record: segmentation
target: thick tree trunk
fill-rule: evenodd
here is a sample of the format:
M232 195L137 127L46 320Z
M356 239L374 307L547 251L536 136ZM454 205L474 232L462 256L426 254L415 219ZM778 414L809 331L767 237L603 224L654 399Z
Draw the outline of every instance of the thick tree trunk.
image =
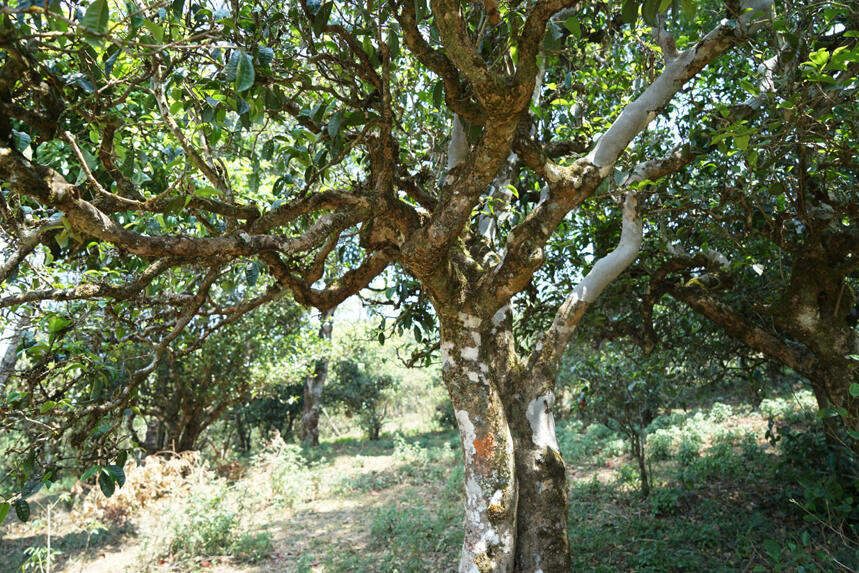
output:
M834 446L845 446L851 449L859 460L859 440L853 438L843 430L859 433L859 398L853 398L849 392L850 383L859 383L859 369L850 364L850 359L820 365L808 376L820 411L827 410L831 413L821 418L828 443ZM841 415L836 414L841 411Z
M443 376L453 402L465 459L466 531L459 567L460 572L487 571L545 572L570 570L570 551L566 528L567 512L566 471L557 443L551 409L554 402L552 369L528 371L521 365L513 350L509 313L507 307L488 320L460 311L453 320L442 320L442 344Z
M514 437L518 492L516 561L515 570L523 572L550 571L570 571L570 548L567 533L567 520L568 504L566 474L566 467L558 447L551 408L554 403L554 394L550 391L527 402L515 399L510 407L511 428Z
M454 311L441 316L441 346L443 378L450 395L459 429L464 458L465 508L465 532L459 565L459 572L509 572L514 570L516 545L517 491L513 440L499 389L498 373L505 367L494 362L498 357L489 352L488 340L494 335L491 322L469 313Z
M153 419L149 421L148 420L146 432L143 443L143 447L146 449L147 453L152 453L161 449L162 445L159 434L163 434L162 425L160 421L156 419Z
M300 438L303 443L313 446L317 446L319 442L318 424L321 405L321 397L327 377L329 366L329 360L327 356L323 356L316 363L313 375L306 378L303 397L303 411L301 419L301 429ZM332 332L332 319L334 308L324 312L320 318L321 322L319 337L325 341L330 341Z
M195 449L196 443L204 428L198 417L196 417L186 421L183 425L179 434L174 441L174 447L176 452L182 452Z

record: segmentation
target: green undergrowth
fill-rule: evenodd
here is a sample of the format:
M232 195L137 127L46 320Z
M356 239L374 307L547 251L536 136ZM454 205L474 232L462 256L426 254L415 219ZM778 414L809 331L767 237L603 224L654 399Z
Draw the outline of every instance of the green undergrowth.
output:
M653 488L646 499L640 493L638 470L622 437L605 426L566 419L558 422L558 440L569 469L569 534L573 555L573 571L846 571L859 569L855 524L859 521L856 475L837 452L828 448L804 394L765 401L766 414L741 404L714 403L710 408L664 413L649 426L646 449ZM277 440L243 463L244 475L230 482L203 466L186 476L187 490L160 509L158 538L142 539L138 570L159 570L165 559L173 570L199 570L202 562L221 559L238 571L359 572L455 572L462 536L463 510L462 455L456 430L385 436L374 442L345 437L309 449ZM12 568L0 571L21 571L20 559Z
M859 491L855 468L836 468L840 456L827 448L807 394L803 393L764 401L760 412L751 413L749 408L716 403L711 408L660 415L648 428L647 449L652 486L650 496L644 500L639 491L637 466L623 453L621 437L596 423L584 429L579 421L571 421L559 424L559 443L568 463L577 469L570 484L569 531L574 571L798 571L851 571L859 569L859 546L856 527L859 507L854 492Z

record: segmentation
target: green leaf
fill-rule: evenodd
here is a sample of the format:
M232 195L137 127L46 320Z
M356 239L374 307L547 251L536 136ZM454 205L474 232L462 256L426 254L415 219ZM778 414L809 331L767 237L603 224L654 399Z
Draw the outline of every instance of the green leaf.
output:
M749 142L749 135L743 135L741 136L736 136L734 139L735 145L738 149L742 150L746 150L748 146Z
M14 502L15 513L20 521L25 522L29 520L31 512L29 504L24 499L20 498Z
M399 58L401 50L399 40L399 36L396 30L391 29L388 36L386 43L387 43L391 60L395 60Z
M255 72L252 59L248 54L240 50L238 53L235 82L237 92L245 91L253 85L255 80Z
M265 67L269 66L272 61L274 57L274 51L271 47L260 46L258 49L258 59L260 66Z
M164 31L161 25L148 19L144 19L142 23L145 28L151 33L156 42L163 42Z
M21 492L21 498L25 499L32 496L40 490L43 484L42 480L31 480L25 484Z
M622 5L622 17L624 22L628 24L634 24L638 16L638 12L639 4L638 0L625 0Z
M52 400L49 400L40 405L39 411L43 414L46 413L54 408L57 404L57 402Z
M95 0L87 9L81 23L83 27L96 34L106 34L108 30L109 16L109 8L106 0Z
M697 8L696 4L694 0L681 0L681 7L684 13L689 20L694 20L696 16Z
M115 491L115 485L113 477L108 473L106 469L103 469L98 476L98 484L103 494L108 498L112 496Z
M118 465L109 465L104 468L118 485L121 487L126 483L126 477L124 471L122 467Z
M73 321L60 316L53 316L49 321L48 327L48 331L50 334L54 334L65 328L70 325Z
M320 35L327 24L333 7L333 2L327 2L321 6L313 15L312 27L315 34ZM310 7L310 3L308 1L308 7Z
M657 22L657 16L662 0L645 0L642 7L642 16L647 25L656 26Z
M131 26L130 34L132 37L140 27L143 21L143 17L139 8L132 2L126 0L125 5L127 13L131 14L130 22Z
M333 138L338 134L342 125L344 116L342 111L336 111L331 117L328 122L327 127L327 131L330 137Z
M236 79L239 56L239 52L236 51L232 53L230 58L227 63L222 70L221 74L222 73L225 81L232 82Z
M440 108L444 100L444 87L443 83L440 79L433 87L432 92L432 102L435 107Z
M781 552L781 548L777 542L771 539L764 540L764 545L767 552L772 559L777 559Z
M816 67L820 69L825 65L829 58L829 53L826 48L822 48L816 51L809 54L809 59Z
M80 477L80 481L85 481L96 474L99 470L99 466L91 466L84 471L84 472Z
M0 502L0 525L3 522L11 507L11 505L7 502Z
M851 383L849 390L850 395L855 398L859 398L859 383Z
M577 18L573 17L569 17L565 22L565 27L574 35L576 39L581 39L582 33L580 25Z
M17 149L22 152L28 148L31 142L31 138L29 134L12 129L13 140Z

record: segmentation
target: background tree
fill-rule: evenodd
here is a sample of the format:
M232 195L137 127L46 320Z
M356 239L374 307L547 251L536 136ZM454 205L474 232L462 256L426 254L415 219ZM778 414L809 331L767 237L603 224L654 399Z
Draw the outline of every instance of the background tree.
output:
M859 362L853 358L859 346L855 315L859 242L856 148L859 125L855 78L859 57L855 30L859 13L854 6L809 6L801 3L785 3L782 17L772 32L782 49L770 57L758 56L762 62L757 84L733 78L723 85L726 101L746 95L743 105L721 105L711 121L720 129L700 137L708 158L676 178L677 195L660 195L659 206L673 213L662 218L659 241L646 264L651 278L649 305L667 293L723 328L731 336L806 377L812 385L831 443L857 449L859 434ZM700 124L694 94L689 103L689 130Z
M202 340L200 334L187 328L150 377L141 385L138 410L147 421L147 436L140 443L151 451L170 450L178 452L194 449L202 432L221 417L233 405L250 400L252 396L266 396L276 383L283 384L291 379L300 379L304 371L303 357L312 343L304 333L308 326L299 307L285 300L244 315L241 319L218 330ZM278 364L285 370L272 368L269 372L269 365Z

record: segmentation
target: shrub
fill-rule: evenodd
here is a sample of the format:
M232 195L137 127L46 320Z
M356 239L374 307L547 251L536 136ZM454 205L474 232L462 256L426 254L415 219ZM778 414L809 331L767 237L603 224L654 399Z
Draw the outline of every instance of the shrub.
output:
M382 374L371 366L352 358L346 358L336 363L333 368L335 382L327 387L322 399L327 403L340 405L348 416L357 415L361 427L371 440L379 440L382 424L387 414L386 399L386 390L395 386L398 381L388 374Z
M214 487L203 485L192 490L187 502L169 515L167 522L168 539L166 545L166 554L185 559L204 556L229 555L239 560L255 562L265 557L271 551L271 535L266 532L252 532L243 518L243 508L240 500L230 499L236 497L235 492L224 486L216 483Z
M647 445L648 452L652 459L657 460L666 460L670 458L673 452L675 441L675 433L669 430L663 429L659 429L648 436Z
M664 489L660 488L652 491L649 500L652 516L665 516L675 514L678 510L682 493L682 489L676 488L672 488Z
M677 457L679 463L684 466L687 466L698 457L701 445L701 440L695 434L688 434L683 437L678 446Z
M453 407L449 397L446 397L441 403L436 406L435 411L434 419L440 429L444 430L457 429L457 423Z
M802 489L802 499L797 501L798 505L815 518L832 530L841 532L849 538L859 538L859 476L857 460L849 448L828 444L820 427L806 431L793 431L789 428L779 428L773 441L778 443L783 458L778 471L786 476L795 479Z
M318 477L313 471L313 465L307 463L300 447L294 444L287 444L277 435L254 459L254 466L270 477L269 485L270 491L266 493L266 498L283 507L290 507L301 501L311 500L315 497L319 486Z
M723 422L732 416L733 416L733 410L731 406L720 402L715 402L710 409L710 418L715 422Z

